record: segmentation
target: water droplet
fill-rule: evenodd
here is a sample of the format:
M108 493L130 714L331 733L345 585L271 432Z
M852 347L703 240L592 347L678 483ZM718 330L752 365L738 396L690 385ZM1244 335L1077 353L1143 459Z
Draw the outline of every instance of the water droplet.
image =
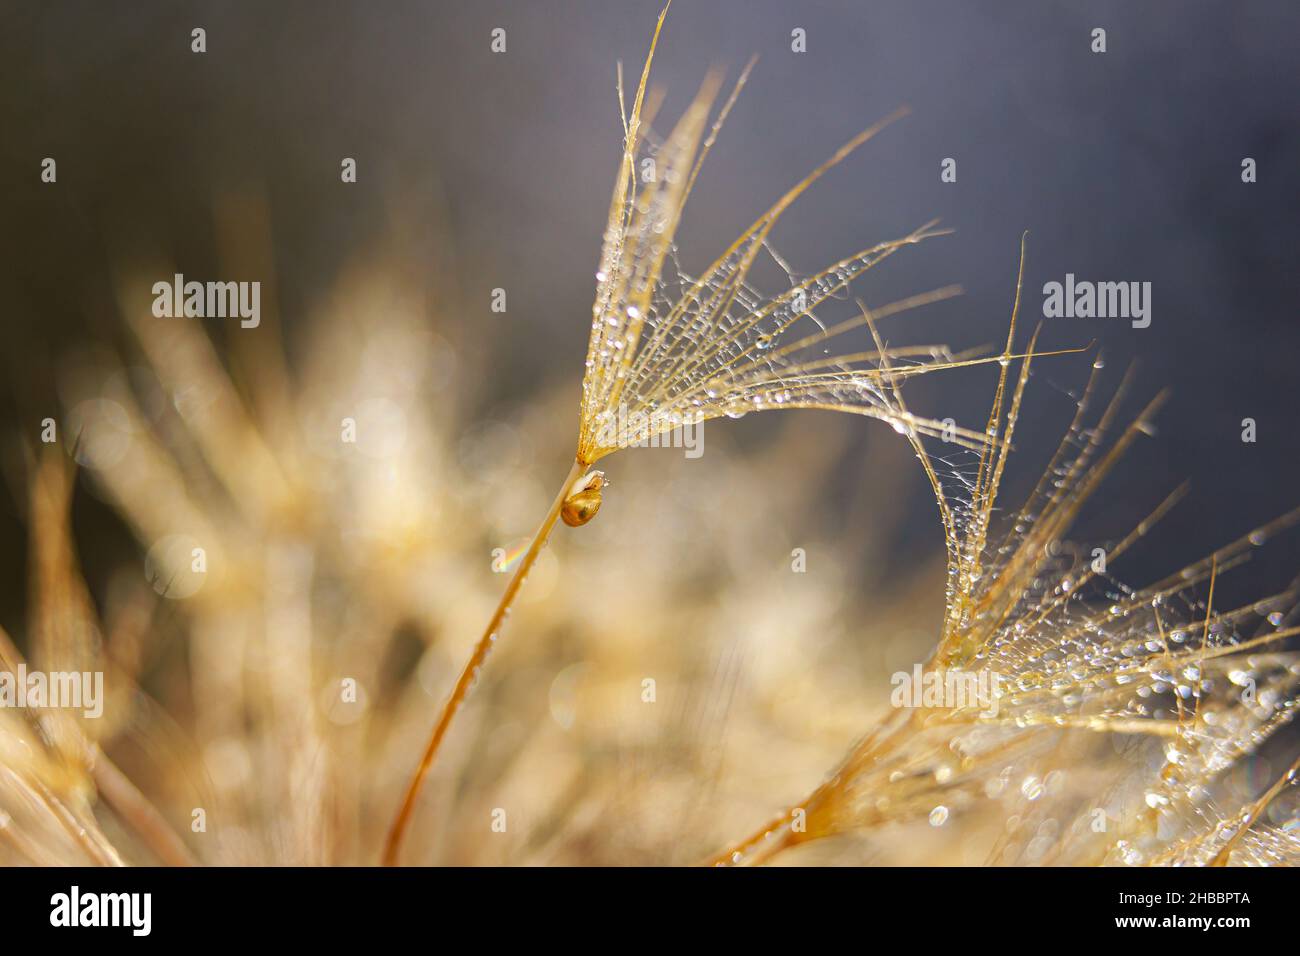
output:
M723 410L727 417L734 419L742 418L749 411L744 395L740 393L735 393L727 397L723 405Z
M1021 786L1021 792L1024 797L1029 800L1035 800L1042 795L1044 788L1042 783L1038 777L1031 775L1024 780Z

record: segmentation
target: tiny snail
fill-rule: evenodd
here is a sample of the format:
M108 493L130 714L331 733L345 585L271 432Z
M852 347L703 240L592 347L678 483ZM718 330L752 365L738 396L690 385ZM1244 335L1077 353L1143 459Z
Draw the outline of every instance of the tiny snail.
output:
M571 527L576 527L586 524L597 514L601 505L601 490L606 483L604 472L596 471L580 477L572 486L561 507L561 516L565 524Z

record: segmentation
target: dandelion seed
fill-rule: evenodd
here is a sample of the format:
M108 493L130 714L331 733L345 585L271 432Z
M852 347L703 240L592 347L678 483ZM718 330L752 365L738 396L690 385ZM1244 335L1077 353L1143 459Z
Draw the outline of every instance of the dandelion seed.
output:
M600 508L600 483L575 491L575 482L589 481L589 466L608 455L671 431L689 416L695 423L770 409L813 408L854 413L887 421L908 436L941 435L960 446L975 448L988 443L986 435L910 415L898 397L902 381L930 372L978 364L993 359L957 358L933 346L902 349L830 354L825 342L885 318L954 296L959 290L949 287L895 302L827 327L814 312L846 293L852 281L902 248L941 234L931 222L903 237L873 245L835 263L776 296L765 297L750 283L751 270L762 253L785 265L769 244L769 236L784 212L811 185L905 111L899 112L854 137L762 214L715 262L693 279L679 268L675 238L684 208L702 164L748 78L752 60L711 124L709 118L720 85L713 74L663 142L652 140L644 111L650 68L667 10L659 17L630 111L624 105L620 71L619 98L624 130L623 150L601 248L588 351L585 361L576 452L570 471L486 630L498 629L533 561L559 518L574 527L589 522ZM486 640L481 639L438 720L390 831L384 862L395 863L417 794L451 722L473 686L471 676L484 661ZM637 175L641 158L653 158L658 175L644 182Z
M745 862L758 862L806 840L930 814L940 786L992 800L1013 798L1025 814L1046 814L1066 793L1064 769L1076 780L1082 767L1115 776L1112 765L1091 755L1090 737L1132 735L1139 755L1143 738L1174 738L1159 771L1150 776L1145 759L1121 763L1141 789L1143 810L1121 815L1120 829L1086 827L1089 840L1018 848L1006 839L991 850L989 859L1005 862L1048 854L1094 862L1201 862L1274 858L1300 861L1300 844L1277 827L1236 827L1229 837L1213 837L1214 824L1226 818L1209 796L1243 755L1254 752L1300 711L1300 655L1279 651L1283 640L1300 632L1267 611L1279 601L1295 602L1295 590L1222 612L1215 608L1216 577L1277 532L1300 522L1300 508L1143 589L1115 588L1109 574L1068 561L1075 551L1064 537L1084 503L1146 426L1164 396L1158 396L1106 447L1132 374L1128 374L1096 423L1085 428L1100 369L1093 369L1065 438L1025 504L1006 516L1007 532L995 536L994 511L1035 348L1036 334L1014 379L1009 364L1000 368L987 432L1004 440L971 453L972 469L940 475L946 461L930 455L920 437L909 435L934 492L948 548L944 622L926 670L986 666L1001 675L997 714L990 720L970 706L930 711L925 721L902 711L874 726L825 784L800 803L817 809L806 834L784 833L778 845L756 849L752 838L724 851L726 860L739 848ZM1178 488L1131 532L1107 549L1107 562L1117 561L1173 507L1184 491ZM1254 825L1291 779L1285 777L1243 812ZM938 772L959 739L963 761L958 772L940 781ZM1226 638L1250 618L1272 626L1251 639ZM1011 793L1006 783L1013 770L1021 784ZM1234 688L1255 688L1254 703ZM1016 306L1005 352L1015 338ZM1208 584L1208 598L1199 600L1195 591Z

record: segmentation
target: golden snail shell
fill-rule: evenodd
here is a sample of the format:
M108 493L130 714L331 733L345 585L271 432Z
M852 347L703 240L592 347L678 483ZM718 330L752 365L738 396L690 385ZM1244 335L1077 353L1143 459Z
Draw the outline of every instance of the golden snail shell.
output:
M597 471L586 474L578 479L571 488L561 507L561 516L565 524L571 527L581 526L590 521L601 508L601 490L606 483L604 473Z

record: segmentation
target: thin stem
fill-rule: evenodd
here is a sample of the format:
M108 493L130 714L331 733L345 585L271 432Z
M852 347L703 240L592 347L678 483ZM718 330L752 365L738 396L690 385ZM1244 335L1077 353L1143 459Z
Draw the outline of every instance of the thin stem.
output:
M485 630L460 675L433 730L422 758L409 784L402 804L388 835L383 856L384 866L396 866L405 833L422 785L432 765L442 741L454 717L472 690L482 666L495 643L501 628L535 560L547 541L569 490L587 467L575 460L557 495L522 559Z
M186 846L151 802L107 756L100 748L95 747L92 775L100 793L134 829L159 859L167 866L187 867L196 865L196 861Z
M790 827L791 815L787 812L775 818L740 842L728 847L706 861L706 865L719 866L758 865L795 843L795 835Z

